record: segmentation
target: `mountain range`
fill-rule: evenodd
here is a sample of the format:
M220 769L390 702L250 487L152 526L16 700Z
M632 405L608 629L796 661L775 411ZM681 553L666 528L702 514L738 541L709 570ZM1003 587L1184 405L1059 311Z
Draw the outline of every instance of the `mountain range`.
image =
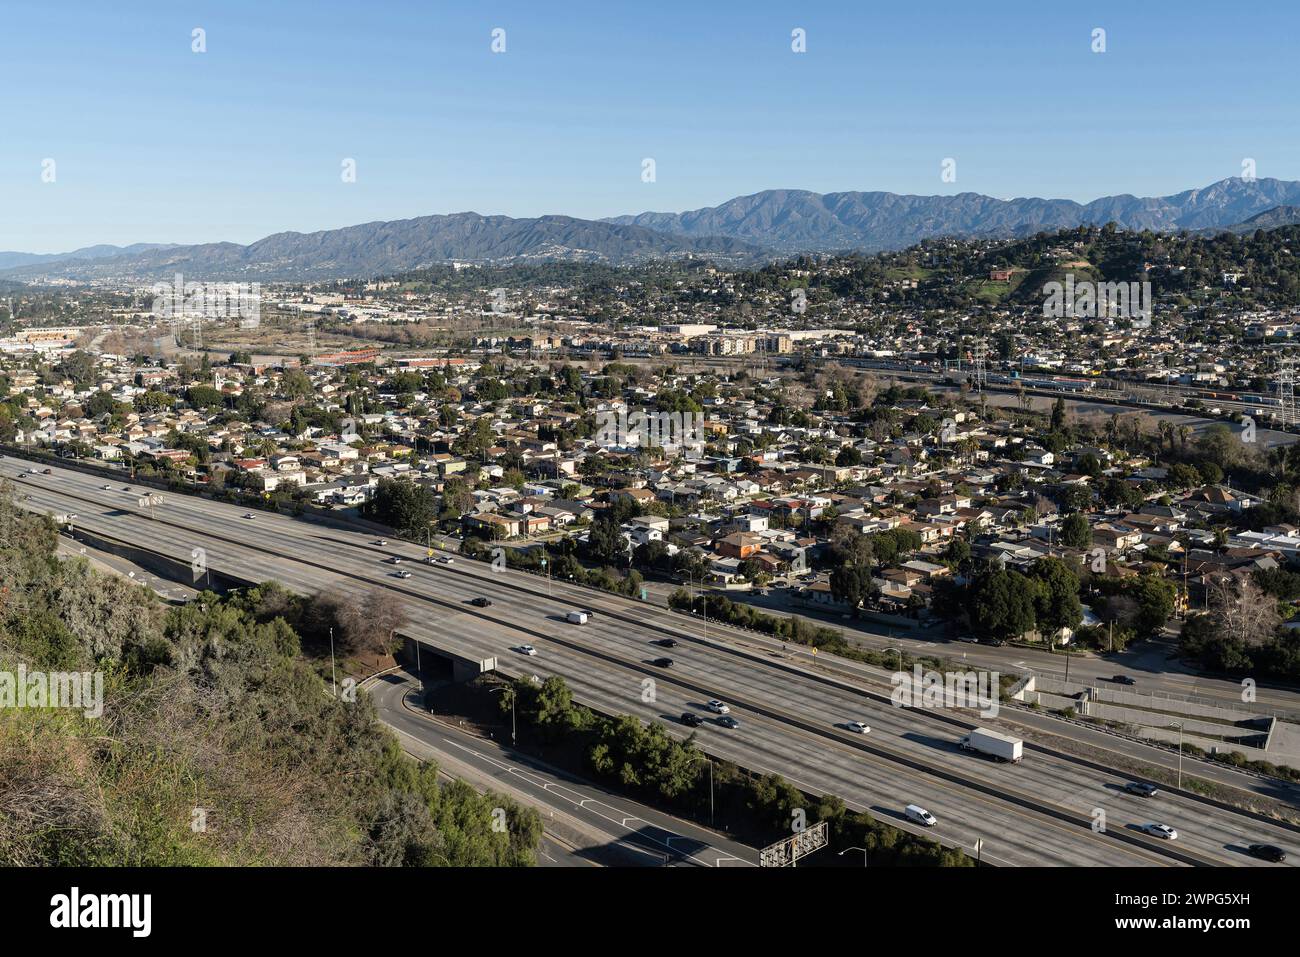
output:
M1229 178L1206 187L1161 197L1107 196L1085 204L1059 199L998 199L974 193L939 196L902 195L886 192L817 193L801 190L770 190L730 200L718 206L677 213L646 212L593 221L554 214L525 219L468 212L365 224L310 233L282 232L249 244L94 246L63 254L0 253L0 279L35 281L46 279L160 279L180 273L191 279L265 281L365 277L391 274L447 262L500 265L555 260L632 264L654 259L696 257L728 264L751 264L800 252L878 251L901 248L931 237L1008 238L1046 231L1113 222L1124 229L1162 231L1246 231L1300 222L1300 181Z

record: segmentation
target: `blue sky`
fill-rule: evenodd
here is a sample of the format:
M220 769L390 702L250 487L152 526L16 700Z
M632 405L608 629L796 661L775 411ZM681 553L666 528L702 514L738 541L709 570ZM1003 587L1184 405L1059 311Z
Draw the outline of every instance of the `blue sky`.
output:
M0 123L0 249L52 253L94 243L252 241L268 234L464 210L516 216L562 213L587 217L695 208L771 187L1061 197L1084 201L1112 193L1165 195L1240 174L1243 157L1255 158L1259 177L1300 178L1295 66L1300 4L1254 2L1241 12L1219 2L855 2L571 2L477 3L313 0L100 2L5 0ZM806 30L807 53L791 52L791 30ZM207 53L191 52L193 28L206 30ZM941 161L956 159L957 182L941 182ZM505 29L506 53L492 54L490 33ZM343 159L356 159L356 183L340 180ZM1106 53L1090 50L1095 27L1106 29ZM656 182L641 182L645 157L656 162ZM40 181L46 158L55 160L55 183Z

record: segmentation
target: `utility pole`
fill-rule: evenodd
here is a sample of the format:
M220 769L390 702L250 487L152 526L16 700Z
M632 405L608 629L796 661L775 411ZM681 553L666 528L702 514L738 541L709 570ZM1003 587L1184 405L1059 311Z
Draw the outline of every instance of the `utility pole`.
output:
M330 640L331 664L331 674L334 697L337 699L338 695L335 666L334 639L334 628L331 626L329 630Z

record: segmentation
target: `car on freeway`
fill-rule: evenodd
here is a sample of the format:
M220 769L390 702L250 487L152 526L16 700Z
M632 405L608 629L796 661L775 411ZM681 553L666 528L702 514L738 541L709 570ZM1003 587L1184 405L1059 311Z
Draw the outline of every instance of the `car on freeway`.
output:
M677 640L670 638L663 638L651 642L657 646L667 648L672 648L676 647L678 643Z
M1113 683L1132 686L1136 684L1136 680L1130 676L1124 675L1115 675L1112 679Z
M1250 844L1247 849L1248 852L1251 856L1275 863L1283 863L1286 859L1286 855L1283 849L1274 845L1266 844Z
M852 721L847 724L847 729L856 733L865 734L870 732L870 728L865 722L859 721Z
M725 715L717 719L717 724L728 729L737 729L740 725L738 721L733 717L729 715Z
M375 545L380 546L387 546L389 542L385 539L380 539L375 542Z
M691 712L683 712L680 718L681 723L689 727L698 727L703 724L703 720L697 715Z
M956 636L955 641L966 643L978 643L979 640L976 636L968 634Z
M658 667L665 668L671 667L674 659L666 657L660 657L652 661L652 664Z
M454 560L451 556L442 556L437 559L437 563L447 565L453 564Z
M42 470L42 474L47 475L48 475L52 474L52 470L50 468L46 468Z
M1005 640L994 638L987 638L978 643L993 647L1001 647L1005 645Z
M397 577L400 579L408 579L412 577L412 572L405 570L400 570L395 573L395 577Z
M938 821L929 811L918 805L910 804L904 808L904 814L909 820L927 827L936 826Z
M1161 823L1151 822L1139 826L1139 830L1151 835L1166 840L1173 840L1177 838L1177 834L1176 830L1169 826Z
M132 492L132 490L130 486L123 486L121 491L128 493Z
M1129 782L1124 785L1124 790L1131 794L1144 797L1154 797L1158 792L1158 788L1152 784L1141 782Z
M487 607L492 605L492 601L485 597L479 596L481 597L476 597L470 600L470 604L471 604L477 607Z
M107 484L105 484L101 486L101 490L107 491L111 490L111 486Z
M401 558L398 556L393 556L388 559L389 564L397 565L401 563Z
M253 519L254 515L250 512L243 514L243 519Z
M518 647L517 651L521 654L528 656L535 656L537 653L535 647L529 644L525 644Z
M706 707L710 712L721 715L725 715L729 713L730 709L724 702L716 699L712 699L706 703Z

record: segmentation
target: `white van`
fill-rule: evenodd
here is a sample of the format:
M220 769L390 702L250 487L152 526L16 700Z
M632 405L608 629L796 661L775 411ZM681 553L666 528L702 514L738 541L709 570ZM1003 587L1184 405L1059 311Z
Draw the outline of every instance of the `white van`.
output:
M573 624L582 625L586 624L588 617L586 613L581 611L571 611L566 614L566 621Z
M915 804L908 804L904 810L905 815L909 820L922 825L928 827L937 825L937 819L929 812L925 809Z

